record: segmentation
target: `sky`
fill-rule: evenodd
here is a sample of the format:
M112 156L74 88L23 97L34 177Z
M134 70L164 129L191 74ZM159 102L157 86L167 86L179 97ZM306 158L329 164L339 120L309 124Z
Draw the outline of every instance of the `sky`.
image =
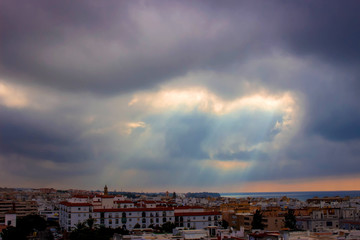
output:
M360 190L360 2L324 0L280 1L273 0L183 1L164 0L150 1L95 1L1 0L0 5L0 187L42 187L90 189L101 189L106 183L110 190L137 191L204 191L227 192L349 190Z

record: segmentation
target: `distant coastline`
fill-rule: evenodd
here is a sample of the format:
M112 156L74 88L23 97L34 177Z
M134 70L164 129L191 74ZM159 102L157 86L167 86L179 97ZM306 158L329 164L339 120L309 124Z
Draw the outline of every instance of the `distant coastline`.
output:
M263 198L277 198L285 196L290 198L294 198L298 199L302 201L306 201L308 199L315 197L333 197L337 196L342 197L348 196L353 197L360 197L360 191L306 191L302 192L250 192L228 193L220 193L221 197L245 198L249 197L252 198L262 197Z

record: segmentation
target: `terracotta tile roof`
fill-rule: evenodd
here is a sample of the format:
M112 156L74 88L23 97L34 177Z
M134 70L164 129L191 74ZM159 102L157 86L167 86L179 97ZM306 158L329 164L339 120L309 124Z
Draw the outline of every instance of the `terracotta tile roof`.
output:
M217 215L221 215L221 213L219 212L181 212L173 214L176 216L204 216Z
M115 203L124 203L133 204L135 203L129 200L117 200L119 201L115 201Z
M69 207L84 206L93 206L92 204L88 203L74 203L63 201L64 202L60 202L60 205L68 206Z
M174 209L170 208L162 207L164 208L119 208L101 209L95 209L92 211L97 212L134 212L145 211L149 212L158 211L171 211Z
M73 195L72 198L87 198L85 199L90 198L90 196L84 195Z
M177 206L179 207L175 207L175 209L204 209L204 207L198 206Z

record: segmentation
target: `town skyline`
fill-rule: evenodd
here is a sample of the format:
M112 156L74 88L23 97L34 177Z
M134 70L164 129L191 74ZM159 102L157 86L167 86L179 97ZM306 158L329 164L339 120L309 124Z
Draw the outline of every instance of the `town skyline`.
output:
M318 191L360 190L360 88L359 1L317 1L198 1L194 2L174 1L63 1L59 2L11 0L0 1L0 184L5 187L42 187L90 189L94 186L114 186L131 191L250 192Z

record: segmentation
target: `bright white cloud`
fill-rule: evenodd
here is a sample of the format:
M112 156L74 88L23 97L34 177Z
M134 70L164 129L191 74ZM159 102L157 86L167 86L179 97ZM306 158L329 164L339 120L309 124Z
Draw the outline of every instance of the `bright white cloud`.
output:
M0 105L1 103L7 107L14 108L20 108L24 107L28 105L28 101L27 97L25 93L7 84L3 83L0 82Z
M239 97L233 100L225 100L203 88L199 87L191 87L193 88L175 89L164 89L155 93L148 93L136 94L129 103L129 106L135 106L138 104L144 104L148 107L152 108L153 111L167 111L175 109L179 109L187 111L191 111L195 109L218 115L223 115L241 109L252 110L275 111L279 111L291 113L294 107L294 98L291 93L285 93L281 95L272 95L262 92L248 96Z

